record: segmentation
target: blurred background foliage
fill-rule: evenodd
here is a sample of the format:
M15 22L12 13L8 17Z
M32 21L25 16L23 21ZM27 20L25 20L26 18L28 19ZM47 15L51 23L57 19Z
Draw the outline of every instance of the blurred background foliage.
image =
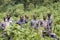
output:
M53 16L53 32L57 34L59 37L60 39L60 0L0 0L0 23L6 15L6 14L10 13L8 14L11 14L14 19L14 21L17 21L21 15L28 15L29 17L29 21L30 23L30 21L32 17L32 15L35 15L33 14L37 15L37 19L39 20L43 18L42 17L43 15L47 15L47 13L51 13ZM23 29L18 28L21 26L19 26L15 24L14 24L10 27L6 29L7 33L8 36L12 37L12 40L43 40L43 38L41 36L42 32L41 34L41 30L43 30L43 28L39 28L39 29L40 30L36 31L33 29L31 29L29 23L27 24L22 26L25 26L25 28ZM47 37L46 36L45 40L53 40L51 38ZM0 40L3 40L2 35L0 35L0 36ZM0 34L1 34L1 32L3 31L0 30ZM5 40L7 40L6 38Z

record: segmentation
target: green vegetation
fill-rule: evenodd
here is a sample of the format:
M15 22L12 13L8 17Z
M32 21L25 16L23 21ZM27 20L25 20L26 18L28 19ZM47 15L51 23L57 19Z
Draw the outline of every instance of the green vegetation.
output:
M50 12L53 16L53 32L57 34L59 37L60 39L60 0L0 0L0 23L2 21L4 16L8 13L10 13L14 19L15 23L17 20L18 18L19 20L19 16L24 15L28 15L29 17L29 21L30 23L30 21L32 17L32 15L36 14L38 17L37 19L40 19L38 20L42 19L43 14L44 15L48 15L46 14ZM37 29L39 30L35 30L31 28L30 27L29 23L26 23L28 24L23 25L24 27L22 30L19 25L15 24L14 24L6 29L7 33L7 35L11 37L12 39L13 40L44 40L44 37L43 39L41 33L42 35L41 31L44 29L42 28ZM2 36L2 30L0 30L0 40L3 40ZM46 37L45 40L53 40L49 37ZM3 39L6 40L7 40L7 38Z

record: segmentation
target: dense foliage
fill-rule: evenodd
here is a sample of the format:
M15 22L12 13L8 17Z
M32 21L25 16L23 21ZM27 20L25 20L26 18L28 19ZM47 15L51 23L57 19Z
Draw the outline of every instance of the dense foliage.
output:
M40 26L38 30L36 30L32 29L34 28L30 28L30 23L29 23L32 18L32 15L36 14L37 16L38 21L39 20L42 19L43 14L44 15L48 15L46 14L50 12L53 16L53 27L52 25L53 29L53 32L57 34L59 37L60 39L60 29L59 31L60 27L60 0L0 0L0 23L3 19L3 16L4 18L6 14L9 13L11 14L14 19L15 23L19 18L19 16L24 15L28 15L29 17L29 22L27 24L23 25L24 27L25 28L21 28L19 25L15 24L12 25L6 29L6 32L9 37L11 37L12 40L43 40L42 36L42 32L40 32L44 29L41 27ZM2 35L2 31L0 28L0 40L3 40ZM53 40L49 37L46 37L45 40ZM3 39L6 40L7 40L7 38Z

